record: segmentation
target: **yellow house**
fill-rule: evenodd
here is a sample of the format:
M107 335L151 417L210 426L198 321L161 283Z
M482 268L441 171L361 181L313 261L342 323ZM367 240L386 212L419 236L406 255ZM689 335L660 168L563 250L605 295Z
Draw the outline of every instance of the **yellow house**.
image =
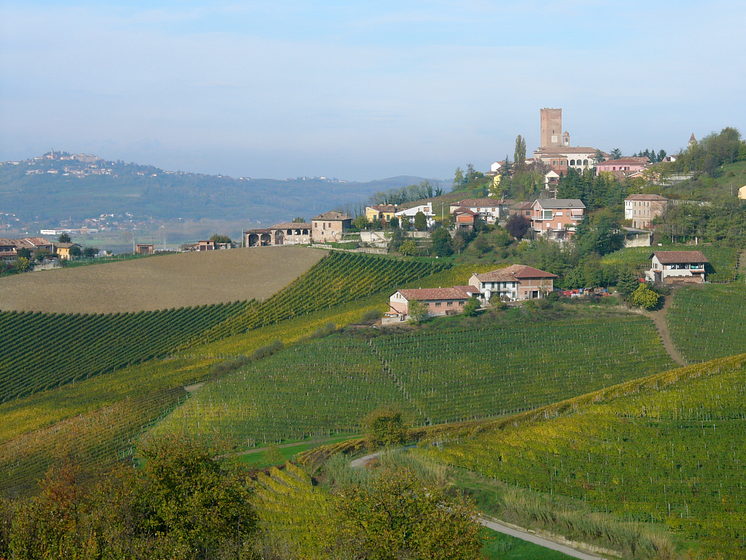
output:
M71 258L70 250L74 247L80 247L80 245L75 243L54 243L54 248L58 258L67 260Z
M366 217L369 222L371 222L377 219L387 224L394 217L397 210L395 205L374 205L372 206L366 207Z
M744 200L746 200L746 186L742 186L738 191L738 198Z

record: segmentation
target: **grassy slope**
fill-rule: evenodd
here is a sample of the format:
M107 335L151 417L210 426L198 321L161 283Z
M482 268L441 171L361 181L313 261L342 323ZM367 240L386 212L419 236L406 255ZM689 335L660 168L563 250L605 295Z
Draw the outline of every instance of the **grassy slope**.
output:
M439 445L424 452L434 460L468 469L518 486L575 497L598 509L613 513L626 520L654 521L700 542L708 553L720 552L731 558L746 558L743 528L746 524L746 489L743 484L746 449L738 443L746 434L743 424L746 417L746 354L660 374L519 416L455 432L442 431L438 435Z

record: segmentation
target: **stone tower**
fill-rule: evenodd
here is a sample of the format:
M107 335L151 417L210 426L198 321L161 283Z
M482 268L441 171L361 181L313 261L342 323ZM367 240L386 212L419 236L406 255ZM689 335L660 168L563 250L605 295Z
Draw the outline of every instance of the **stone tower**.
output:
M540 147L544 148L551 147L562 147L562 109L556 109L544 108L540 110L541 131L540 138L541 142Z

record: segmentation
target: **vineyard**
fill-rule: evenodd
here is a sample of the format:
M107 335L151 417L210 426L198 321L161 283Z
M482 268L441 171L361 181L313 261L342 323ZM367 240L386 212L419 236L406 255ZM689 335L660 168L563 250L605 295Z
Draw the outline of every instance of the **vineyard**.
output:
M687 251L698 250L702 252L710 263L706 268L707 280L714 283L725 283L730 282L735 278L739 257L739 249L709 245L700 245L696 246L686 245L674 245L662 247L646 247L626 248L607 255L602 258L602 263L610 265L624 265L629 266L636 270L640 276L651 267L650 255L655 251Z
M668 326L677 349L690 363L699 362L746 352L746 309L743 304L746 300L746 284L734 284L682 289L676 290L667 318Z
M397 402L418 426L494 416L533 408L610 385L675 367L663 348L651 322L643 317L614 314L594 320L550 320L538 328L528 319L492 324L486 320L477 326L461 326L369 339L337 335L295 346L205 387L157 427L156 431L183 430L197 434L225 433L247 446L339 432L356 432L361 418L376 407ZM616 338L625 340L625 345L615 347L609 343Z
M0 335L4 341L0 351L0 402L41 391L52 389L64 384L82 380L167 354L199 333L246 309L249 304L242 302L150 312L82 315L4 312L0 313Z
M744 484L746 449L741 443L746 432L746 354L676 370L562 403L486 426L482 425L478 432L438 433L438 445L423 451L430 459L467 469L504 482L548 493L574 497L603 512L614 514L625 520L661 524L670 530L701 542L706 554L720 553L729 558L746 558L746 488Z
M332 252L329 256L318 263L293 283L264 302L252 305L243 313L215 327L198 339L197 343L209 342L306 314L363 298L387 289L393 289L417 280L426 278L445 269L451 265L399 260L354 253Z

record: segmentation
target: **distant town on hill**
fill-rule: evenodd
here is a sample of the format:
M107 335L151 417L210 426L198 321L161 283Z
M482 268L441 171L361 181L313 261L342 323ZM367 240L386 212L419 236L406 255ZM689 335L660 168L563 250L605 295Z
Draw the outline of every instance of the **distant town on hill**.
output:
M218 220L240 222L247 224L267 225L299 216L307 218L333 208L360 204L363 208L372 193L422 182L423 178L404 176L361 183L325 177L301 177L284 180L241 178L163 170L150 165L105 160L93 155L52 151L32 159L0 163L0 228L22 232L59 227L112 227L115 222L153 222Z

